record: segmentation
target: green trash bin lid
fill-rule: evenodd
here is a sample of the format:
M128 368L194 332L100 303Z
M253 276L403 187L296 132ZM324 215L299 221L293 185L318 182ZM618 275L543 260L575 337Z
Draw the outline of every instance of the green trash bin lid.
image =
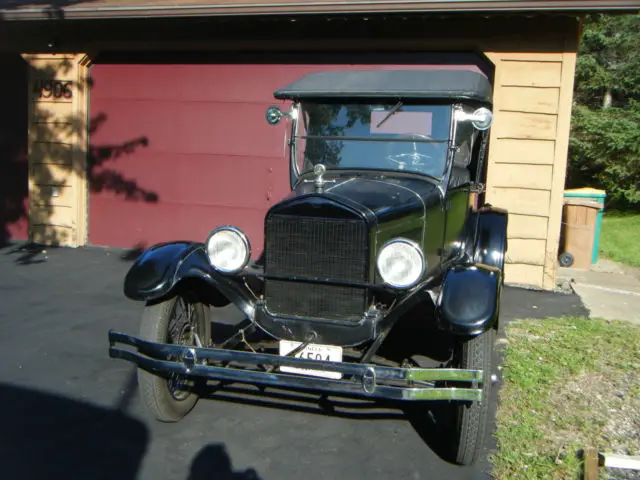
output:
M575 205L588 207L593 208L600 210L602 209L602 205L600 202L584 198L564 198L564 205Z
M570 189L564 190L564 197L594 198L602 199L603 201L606 196L606 191L604 190L587 187L583 187L585 188Z

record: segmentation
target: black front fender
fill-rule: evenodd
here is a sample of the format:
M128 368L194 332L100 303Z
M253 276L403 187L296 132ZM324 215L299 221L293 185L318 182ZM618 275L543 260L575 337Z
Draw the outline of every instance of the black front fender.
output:
M167 297L179 286L189 281L191 288L197 289L202 301L218 306L222 306L232 302L249 318L253 318L255 310L255 300L247 288L232 276L226 276L217 272L210 266L203 243L195 242L172 242L155 245L144 252L135 262L125 276L124 287L124 295L132 300L143 301L152 301Z
M436 305L436 315L438 326L444 330L463 335L476 335L496 326L498 320L502 283L502 271L496 267L480 264L476 265L461 265L451 268L445 275L443 286Z
M478 264L488 265L502 270L504 267L506 252L508 247L507 240L508 214L506 210L492 206L488 204L480 209L478 213L477 227L474 245L473 261Z

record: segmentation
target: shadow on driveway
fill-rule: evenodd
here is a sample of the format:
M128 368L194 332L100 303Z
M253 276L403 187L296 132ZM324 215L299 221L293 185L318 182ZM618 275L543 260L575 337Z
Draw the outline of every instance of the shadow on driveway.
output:
M5 243L0 245L0 249L8 248L4 255L15 255L14 260L16 264L23 265L27 265L43 263L47 261L47 249L59 248L54 246L48 247L35 243L23 242L18 243Z
M149 440L149 434L144 424L116 410L110 410L56 395L6 384L1 384L0 389L0 411L4 412L0 426L0 436L2 443L0 450L0 460L3 478L30 479L75 478L83 479L116 478L120 480L135 480Z
M2 466L2 478L13 479L78 479L87 480L106 479L133 480L138 478L142 461L147 452L150 435L146 426L141 422L117 410L111 410L61 396L7 384L0 384L0 411L4 414L0 426L0 462ZM261 480L253 468L238 472L234 472L224 444L216 443L204 446L193 460L187 480Z
M233 472L229 456L223 444L211 444L204 447L198 454L192 462L189 476L187 480L261 480L254 468L243 471Z
M220 388L212 387L200 392L203 401L215 401L288 412L297 412L325 417L332 417L355 421L373 422L391 420L408 422L429 449L445 462L453 464L451 450L454 439L453 434L455 410L452 405L445 402L432 402L426 405L420 405L409 402L397 402L378 400L372 400L332 396L328 398L322 394L291 390L287 391L272 388L264 389L246 385L234 384ZM492 423L496 408L492 408L490 414ZM485 449L494 446L489 439ZM494 399L497 392L493 391Z

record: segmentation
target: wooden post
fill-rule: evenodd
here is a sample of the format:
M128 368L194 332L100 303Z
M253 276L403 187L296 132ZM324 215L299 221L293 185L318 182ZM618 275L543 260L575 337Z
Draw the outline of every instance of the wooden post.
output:
M599 476L599 464L597 450L593 447L586 447L584 454L584 480L598 480Z
M86 175L88 88L87 78L89 61L87 55L75 53L24 53L23 58L30 64L29 135L29 238L33 242L49 245L79 246L86 243L87 182Z

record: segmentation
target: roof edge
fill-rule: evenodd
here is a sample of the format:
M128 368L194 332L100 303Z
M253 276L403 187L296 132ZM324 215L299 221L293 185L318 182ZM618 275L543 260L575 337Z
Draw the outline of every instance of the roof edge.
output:
M573 13L604 12L640 12L640 2L636 0L587 0L579 3L574 0L527 0L521 1L491 0L434 0L430 1L414 0L399 1L395 0L383 0L365 1L359 0L313 2L219 4L113 6L95 7L57 7L49 6L41 8L15 9L0 9L0 18L10 21L23 20L80 19L113 19L163 17L245 16L266 15L387 13L458 13L569 12Z

